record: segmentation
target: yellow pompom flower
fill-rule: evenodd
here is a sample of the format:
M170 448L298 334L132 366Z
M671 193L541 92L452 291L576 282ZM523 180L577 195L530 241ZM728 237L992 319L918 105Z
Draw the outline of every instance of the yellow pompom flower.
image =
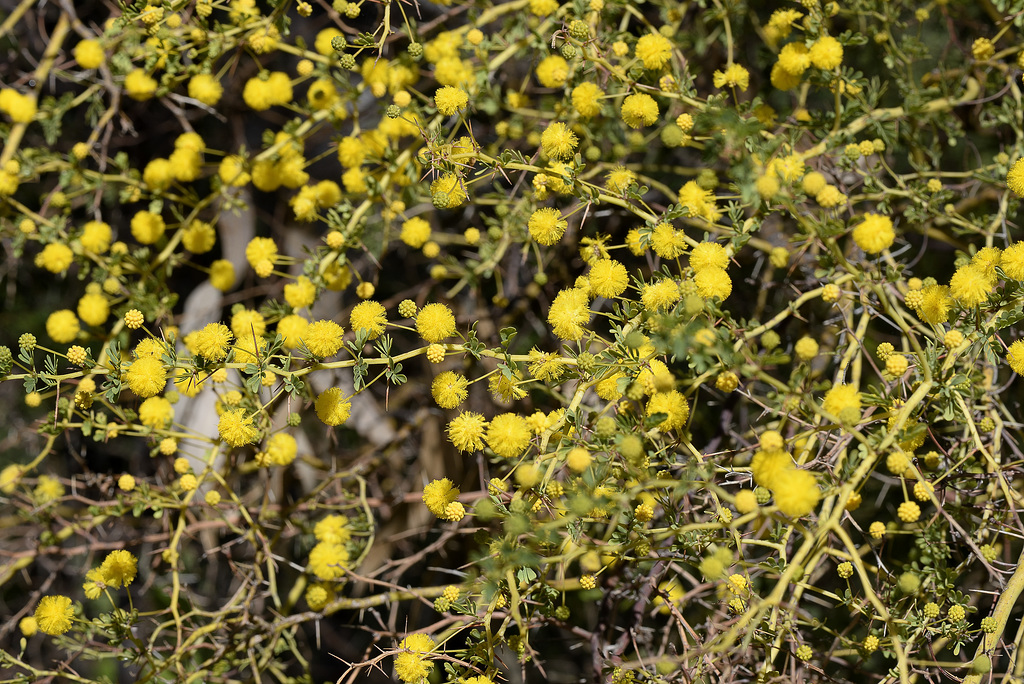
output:
M166 382L166 372L160 360L152 357L142 357L133 362L123 376L126 384L135 394L142 398L148 398L154 396L164 389Z
M528 226L531 237L537 242L543 245L552 245L558 242L564 234L568 225L557 209L546 207L535 210L528 221Z
M778 38L787 38L791 32L793 25L803 16L802 13L794 9L781 9L774 11L769 20L768 24L768 28L776 33Z
M131 232L133 237L140 243L146 245L152 244L158 241L163 235L166 229L166 225L162 217L146 210L143 210L136 213L131 220Z
M218 431L222 439L229 445L233 447L238 447L253 443L257 440L259 433L258 429L253 425L251 418L246 415L246 410L241 408L221 413L218 425Z
M140 358L144 356L150 356L159 359L166 350L166 348L163 342L154 338L145 338L136 345L133 353L136 358Z
M144 324L145 320L144 315L137 309L129 309L124 315L124 324L128 329L133 330L140 328Z
M855 227L853 233L853 238L856 244L868 254L877 254L892 245L895 235L892 222L889 217L873 213L869 213L864 216L864 220Z
M1006 181L1007 187L1019 197L1024 197L1024 158L1020 158L1015 161L1008 171Z
M287 104L294 98L290 80L285 72L272 72L265 81L258 76L252 78L247 81L243 90L243 99L248 106L256 111L263 111L273 106Z
M277 331L284 339L283 345L285 349L293 350L297 349L302 339L306 335L309 325L309 321L298 315L293 314L284 317L277 323Z
M758 510L759 506L756 495L752 489L743 489L736 493L734 500L734 504L738 512L742 514L746 514Z
M351 402L344 397L340 388L332 387L320 393L315 402L315 410L319 419L327 425L334 426L343 424L349 417L351 410Z
M435 646L433 639L426 634L412 634L403 639L399 646L403 651L395 656L395 673L401 681L412 684L425 680L433 667L433 663L425 657Z
M435 105L439 113L445 116L451 116L464 110L468 104L468 94L460 88L447 85L438 89L435 93L434 99Z
M240 155L227 155L222 160L218 166L218 176L224 184L230 187L238 187L243 186L249 183L251 179L251 175L245 170L245 161Z
M374 340L384 332L387 320L385 307L377 301L368 300L358 303L352 310L350 314L350 328L355 331L365 330L369 333L368 340Z
M1018 242L1011 245L1002 252L1000 259L1000 266L1007 277L1013 280L1020 281L1024 281L1024 242Z
M541 147L543 154L552 159L568 159L572 157L578 144L578 138L565 123L555 121L548 125L541 135Z
M993 285L982 270L972 264L968 264L959 268L951 278L949 288L950 294L962 307L972 307L984 303L988 298L993 289Z
M409 219L402 224L400 238L404 243L415 249L421 248L430 238L432 232L430 224L422 218L417 216Z
M210 267L210 282L213 287L222 292L227 292L231 290L235 282L235 270L231 261L224 259L214 260Z
M696 274L694 281L700 296L706 299L718 298L724 300L732 293L732 282L725 269L712 267L703 269Z
M16 171L6 169L0 169L0 197L13 195L17 190L19 183L19 178ZM23 219L19 224L19 230L25 234L32 234L35 230L35 223L29 219Z
M140 101L144 101L151 98L155 95L158 85L157 81L150 76L143 70L137 68L128 73L125 78L124 83L125 90L130 98Z
M571 99L572 105L581 118L591 118L599 114L601 109L600 99L605 95L604 91L597 85L589 81L576 86L571 92Z
M925 287L921 290L921 301L916 310L921 319L932 324L940 324L948 321L950 309L954 306L954 301L950 294L950 287L936 284Z
M332 515L327 516L315 524L314 531L314 535L318 542L326 542L332 544L345 544L351 537L350 521L345 515Z
M456 320L450 308L440 303L432 303L425 306L419 311L416 317L416 330L425 341L432 343L440 343L447 338L453 336L456 331Z
M168 400L163 397L153 396L145 400L140 406L138 412L139 420L142 424L152 428L163 428L174 418L174 409Z
M367 154L367 145L359 138L349 136L345 136L338 144L338 158L343 167L348 168L354 168L360 166L363 162Z
M523 375L517 370L511 373L511 377L507 377L501 372L491 374L488 383L488 387L493 397L502 402L508 403L522 398L526 396L526 392L519 385Z
M1024 375L1024 340L1017 340L1008 347L1007 354L1007 361L1013 371L1019 375Z
M839 66L842 62L843 56L843 48L837 39L831 36L823 35L811 45L809 52L809 56L811 64L818 68L829 71L833 70Z
M685 425L689 416L690 409L683 395L676 390L671 390L667 392L659 392L653 395L646 406L646 415L665 414L666 418L657 426L665 431L681 428Z
M220 361L226 358L234 334L222 323L217 322L208 324L192 336L193 352L207 360L213 362Z
M779 53L777 65L793 76L800 76L810 65L810 61L809 50L803 42L797 41L786 44Z
M804 176L802 180L802 187L808 196L815 196L823 190L828 183L824 175L816 171L812 171Z
M532 434L527 421L516 413L505 413L497 416L491 420L485 439L488 446L499 456L509 459L515 458L522 454L529 445Z
M446 208L456 208L467 202L468 196L458 175L454 173L445 173L431 183L430 190L432 195L441 195L447 198Z
M284 296L287 303L294 309L300 309L308 307L314 303L316 295L316 287L308 277L304 276L298 276L296 282L285 285L284 290Z
M666 65L672 56L672 44L670 40L659 33L651 33L643 36L636 42L635 55L643 62L645 69L654 70L660 69Z
M614 401L622 397L622 392L619 388L619 380L627 377L624 373L618 372L603 379L596 384L595 390L599 397L608 401Z
M343 37L343 33L335 27L331 26L321 30L316 34L314 42L314 48L321 56L328 56L334 54L334 50L332 44L332 40L337 37Z
M816 340L808 336L804 336L798 340L794 346L794 351L799 359L803 361L809 361L818 355L819 346Z
M60 595L42 597L33 615L39 630L49 635L58 635L63 634L71 628L74 615L74 609L70 598Z
M263 335L266 331L266 323L263 318L263 314L252 309L242 309L231 314L231 332L240 340L252 340L254 336L259 337Z
M80 243L85 250L98 254L103 254L109 249L112 239L112 230L108 223L97 221L89 221L83 227L83 231L80 237Z
M65 495L65 487L58 479L47 475L40 475L36 486L33 490L33 497L37 504L42 505L55 501Z
M659 109L657 103L651 96L644 93L635 93L628 96L623 100L620 110L622 120L631 128L638 129L656 122L659 115Z
M584 326L590 321L589 298L586 292L574 287L561 290L551 305L548 315L548 321L555 335L564 340L576 341L583 337L585 330Z
M710 222L714 222L718 220L720 213L717 207L714 193L701 187L696 181L691 180L684 184L678 192L678 203L689 210L691 216L698 216Z
M995 47L991 40L985 37L978 37L971 45L972 55L976 60L983 61L990 59L995 53Z
M716 70L713 74L713 83L716 88L722 88L727 86L737 88L741 91L745 91L749 86L749 71L743 66L736 64L729 64L724 72Z
M820 499L820 489L812 472L792 468L783 471L775 478L771 489L777 506L783 514L793 518L801 517L813 512Z
M899 377L903 375L909 367L909 363L907 357L901 354L892 354L886 359L885 368L887 374L895 377Z
M297 443L294 437L289 434L281 432L274 435L267 440L266 452L269 463L273 465L282 466L288 465L294 461L297 453Z
M102 65L105 60L105 53L103 48L99 41L91 39L87 39L79 42L75 47L73 51L74 58L83 69L95 69Z
M549 88L558 88L563 86L568 79L569 73L569 65L563 57L556 55L550 55L542 60L538 65L535 72L538 80L542 86Z
M628 274L626 268L620 262L610 259L599 259L592 264L588 279L590 284L590 290L592 294L599 297L610 298L618 296L624 292L628 285Z
M67 246L61 243L51 243L46 245L40 253L35 257L35 264L54 274L60 274L67 270L72 263L74 254L71 249Z
M755 188L762 199L767 200L771 200L780 192L781 185L776 175L764 175L757 178L755 184Z
M31 637L35 635L39 629L38 623L34 615L30 616L27 616L21 619L18 624L19 631L21 632L24 637Z
M325 587L319 584L312 584L306 590L305 595L305 599L311 610L315 611L319 611L324 608L331 599L329 592Z
M529 0L529 6L531 14L540 17L545 17L555 12L559 6L558 0Z
M650 236L651 245L655 253L660 257L666 259L675 259L683 254L687 246L684 231L677 230L669 223L663 222L656 225Z
M763 448L756 451L751 462L751 469L754 480L759 485L766 487L773 488L776 481L782 473L788 471L794 467L791 455L780 448L774 449Z
M839 191L837 187L833 185L826 185L821 191L816 194L815 201L822 207L827 208L842 207L847 203L848 197Z
M145 167L143 173L143 180L150 190L157 192L165 190L169 187L174 180L173 169L171 163L168 159L160 158L149 161Z
M246 258L256 274L260 277L268 277L271 273L273 269L273 265L278 256L278 249L276 244L272 238L255 237L248 244L245 251Z
M210 74L197 74L190 79L187 88L190 97L208 106L215 106L220 100L223 94L223 87L216 77Z
M781 63L776 62L771 71L770 76L770 81L773 86L778 89L784 91L792 90L801 84L801 76L798 74L793 74L783 67Z
M618 195L624 193L637 178L636 174L632 171L622 166L615 166L608 174L605 186L611 193Z
M759 444L762 450L772 451L783 450L785 442L783 436L777 430L766 430L759 436Z
M137 574L137 558L127 550L116 550L109 553L99 568L102 580L109 587L118 588L130 585L134 580Z
M343 344L343 327L330 320L319 320L309 324L301 340L309 352L316 358L324 359L334 355L340 350Z
M439 480L434 480L426 485L423 490L422 499L430 512L440 519L449 519L448 512L450 504L456 502L460 492L447 477Z
M203 254L211 250L216 243L216 233L211 225L205 221L193 220L185 229L182 234L182 243L185 248L194 254Z
M671 308L681 297L679 286L674 280L668 279L663 279L656 282L643 286L641 293L641 301L646 309L650 311L657 311Z
M24 472L22 466L15 464L11 464L0 470L0 492L7 494L13 493L20 479Z
M904 474L910 467L910 461L907 455L903 451L897 450L889 454L886 459L886 467L893 475L900 476Z
M690 258L690 266L697 273L708 268L715 268L724 269L728 266L729 258L727 251L720 244L713 242L701 242L693 248Z
M996 267L1001 263L1001 249L994 247L984 247L977 252L972 258L970 263L982 273L991 286L996 285L998 278Z
M458 450L465 452L480 451L484 446L484 438L487 428L487 422L481 414L466 411L451 421L447 427L447 432L449 439Z
M37 111L37 103L34 95L28 94L22 94L13 89L4 89L0 91L0 111L6 112L14 123L28 123L32 121Z
M441 408L454 409L465 401L468 395L467 390L468 380L462 375L449 370L438 375L432 382L431 391L434 400Z
M856 386L848 384L839 384L832 387L826 394L823 400L822 407L827 413L837 417L844 423L854 423L860 418L861 406L861 395Z
M346 548L339 544L322 541L314 546L310 553L308 566L310 571L321 580L332 580L343 576L347 564L349 560L349 554Z
M593 459L590 453L587 449L580 447L575 447L566 454L566 463L571 470L576 473L582 473L590 467Z

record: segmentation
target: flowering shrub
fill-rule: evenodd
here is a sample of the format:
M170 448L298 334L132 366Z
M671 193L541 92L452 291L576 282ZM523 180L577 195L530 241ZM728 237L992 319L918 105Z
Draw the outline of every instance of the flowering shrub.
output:
M610 681L976 681L1014 672L1021 589L1020 382L1024 369L1024 247L1014 239L1024 181L1019 7L1006 1L756 3L602 0L271 2L206 0L91 6L21 0L0 24L10 57L0 68L0 213L7 315L0 362L9 412L0 480L5 532L0 574L4 607L2 681L354 681L361 678L488 684L516 676Z

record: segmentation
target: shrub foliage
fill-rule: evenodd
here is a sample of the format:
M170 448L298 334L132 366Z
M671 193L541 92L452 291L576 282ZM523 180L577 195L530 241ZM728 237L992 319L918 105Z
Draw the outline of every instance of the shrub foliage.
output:
M1002 0L736 2L731 0L333 0L159 0L122 3L9 2L0 21L0 210L5 310L0 365L8 413L0 475L4 547L0 555L2 681L350 682L363 679L491 684L516 677L614 682L930 681L1018 680L1021 631L1021 398L1024 249L1015 236L1024 181L1019 3Z

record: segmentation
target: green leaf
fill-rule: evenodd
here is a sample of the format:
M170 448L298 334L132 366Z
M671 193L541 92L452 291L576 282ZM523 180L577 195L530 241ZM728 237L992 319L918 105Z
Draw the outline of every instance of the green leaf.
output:
M528 583L536 579L537 573L531 568L525 567L519 569L516 573L517 579L522 583Z
M368 364L363 359L359 358L353 368L353 383L354 391L360 391L364 386L364 379L368 374Z
M1024 309L1017 309L1004 312L995 320L996 329L1000 330L1015 324L1024 319Z

